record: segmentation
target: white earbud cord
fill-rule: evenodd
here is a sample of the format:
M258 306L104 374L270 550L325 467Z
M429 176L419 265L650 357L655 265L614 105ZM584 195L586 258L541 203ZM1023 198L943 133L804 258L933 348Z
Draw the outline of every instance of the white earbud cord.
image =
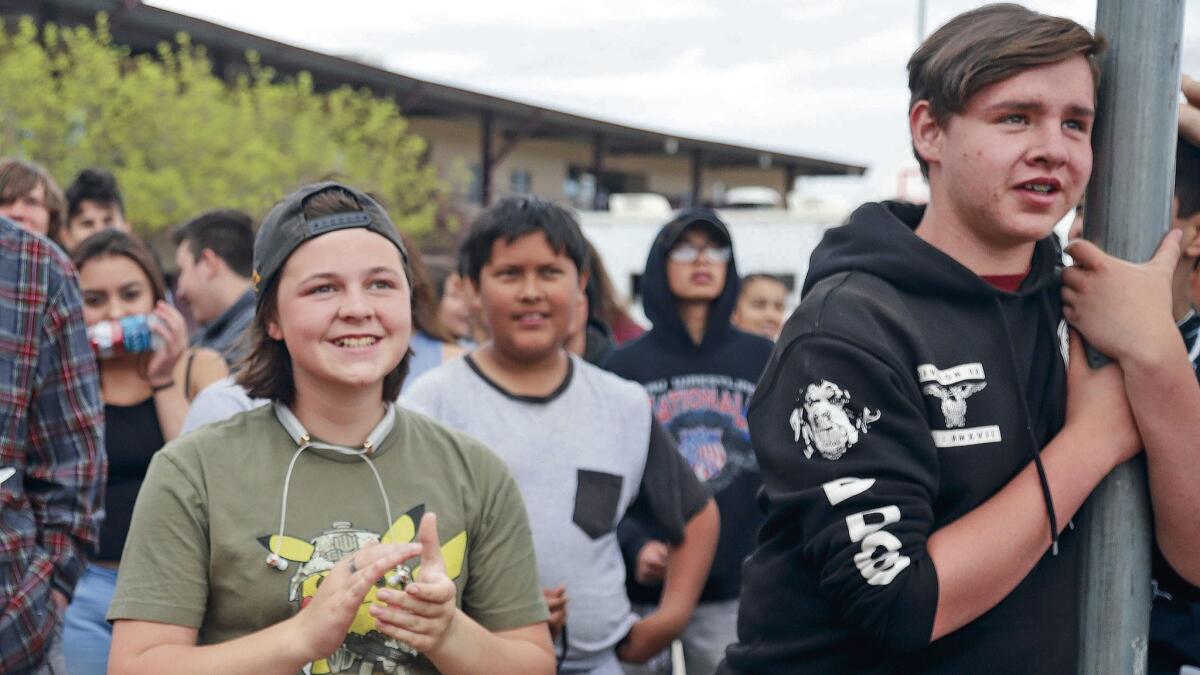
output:
M369 435L361 448L356 448L311 441L307 431L289 408L281 402L275 402L273 407L278 420L291 437L299 446L293 454L286 472L281 500L279 530L275 541L270 548L267 564L281 571L286 570L286 561L278 556L278 550L285 532L286 518L286 509L290 487L290 480L296 463L300 455L309 448L329 450L344 455L360 457L366 463L374 475L384 503L387 522L386 527L390 527L393 522L389 498L379 473L368 455L373 452L392 429L395 421L395 406L388 405L384 417Z

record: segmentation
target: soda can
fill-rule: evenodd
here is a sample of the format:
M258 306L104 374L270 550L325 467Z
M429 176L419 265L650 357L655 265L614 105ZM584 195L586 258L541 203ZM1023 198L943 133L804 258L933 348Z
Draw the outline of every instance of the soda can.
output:
M134 354L157 350L162 346L162 339L151 327L161 322L155 315L142 314L123 317L117 320L108 320L99 322L88 327L88 336L97 358L103 360L127 354Z

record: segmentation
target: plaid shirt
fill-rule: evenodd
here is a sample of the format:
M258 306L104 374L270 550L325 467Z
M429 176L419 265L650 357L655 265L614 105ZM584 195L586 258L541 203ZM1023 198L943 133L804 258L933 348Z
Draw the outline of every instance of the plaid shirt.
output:
M84 566L84 558L97 544L106 466L103 444L103 413L96 365L86 334L79 289L73 266L54 245L0 217L0 468L16 469L0 488L0 672L19 672L37 664L58 620L50 591L55 588L70 597Z

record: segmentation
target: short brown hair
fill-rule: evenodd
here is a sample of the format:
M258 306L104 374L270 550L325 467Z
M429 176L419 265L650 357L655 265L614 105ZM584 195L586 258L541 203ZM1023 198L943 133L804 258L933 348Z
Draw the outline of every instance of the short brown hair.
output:
M248 330L249 350L238 367L237 382L246 389L247 394L254 398L265 398L292 405L295 398L295 385L290 354L284 341L272 339L267 330L268 323L276 318L278 309L278 292L281 273L271 275L261 290L255 316ZM349 192L335 188L316 193L304 203L304 218L311 220L334 214L361 211L359 203ZM384 377L382 399L389 402L396 400L409 369L412 353L411 345L397 366ZM410 312L414 298L412 273L406 257L401 255L406 280L410 289Z
M0 206L10 204L36 189L40 185L45 190L44 203L49 215L47 236L53 240L58 241L66 218L66 202L62 191L47 170L37 164L13 158L2 158L0 162Z
M951 116L963 111L971 97L984 88L1033 67L1057 63L1077 55L1085 56L1091 69L1094 86L1099 87L1100 71L1097 58L1107 46L1107 41L1070 19L1040 14L1017 4L1004 3L988 5L960 14L933 33L913 54L908 63L910 98L909 112L920 100L928 101L931 115L940 126L944 126ZM928 165L914 148L914 154L924 175L928 177Z

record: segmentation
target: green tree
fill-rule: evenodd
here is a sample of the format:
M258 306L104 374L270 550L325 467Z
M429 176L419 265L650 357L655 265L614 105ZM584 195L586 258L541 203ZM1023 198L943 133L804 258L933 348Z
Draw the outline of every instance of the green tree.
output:
M412 132L394 102L348 87L317 93L307 72L285 80L249 52L245 74L228 83L215 75L205 50L181 33L173 44L161 43L155 55L135 55L112 41L105 15L100 14L94 28L45 26L40 35L34 21L23 17L15 27L0 25L0 152L43 163L65 186L84 167L98 165L113 171L122 187L128 217L143 234L152 234L214 207L240 208L261 217L277 199L302 184L331 176L379 196L402 231L419 235L433 228L439 204L450 192L425 160L426 142Z

